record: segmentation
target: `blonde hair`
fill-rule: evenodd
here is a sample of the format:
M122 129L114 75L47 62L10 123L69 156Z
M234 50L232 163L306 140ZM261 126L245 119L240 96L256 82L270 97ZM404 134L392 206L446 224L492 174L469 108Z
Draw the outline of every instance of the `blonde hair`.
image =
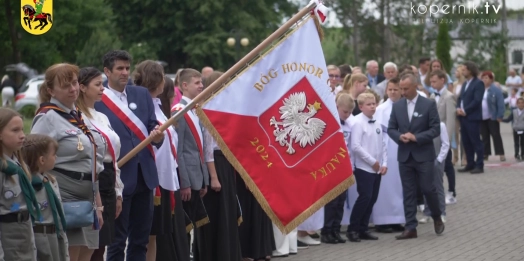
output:
M367 89L362 93L369 93L374 95L376 102L379 102L380 101L380 97L377 92L371 89Z
M56 80L59 88L63 88L64 86L68 86L73 82L74 76L78 77L79 73L79 67L75 65L66 63L60 63L51 66L47 69L45 73L45 77L44 81L40 87L39 92L39 97L41 102L50 102L51 96L48 89L54 89Z
M373 94L369 92L364 92L360 94L357 99L359 105L363 105L365 101L372 99L373 100L376 102L377 102L376 96Z
M2 132L8 124L13 118L18 117L22 118L20 114L17 112L9 108L0 108L0 132ZM18 160L27 177L31 179L30 173L21 155L20 151L16 151L15 150L14 155ZM7 162L5 158L3 156L4 155L3 146L0 146L0 155L3 155L2 156L1 162L2 166L7 166ZM8 177L14 181L12 176Z
M361 73L357 73L348 75L344 78L343 85L343 90L349 93L351 93L351 91L353 87L355 82L361 82L368 81L368 80L367 76Z
M52 138L46 135L40 134L29 134L24 141L24 143L21 152L22 156L27 164L29 169L32 173L37 173L39 170L39 166L38 162L40 157L46 156L50 148L53 150L55 154L58 149L58 142ZM53 182L54 182L54 178L51 178Z
M336 96L336 105L339 106L347 106L347 109L348 107L350 111L353 111L355 104L354 100L349 93L341 92L339 92Z

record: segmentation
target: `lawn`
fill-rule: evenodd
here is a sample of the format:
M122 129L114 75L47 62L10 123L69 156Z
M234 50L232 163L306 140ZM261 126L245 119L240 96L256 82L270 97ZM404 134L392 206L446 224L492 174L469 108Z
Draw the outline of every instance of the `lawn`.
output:
M28 119L24 118L23 120L24 124L24 132L25 134L29 134L31 129L32 120L33 120L32 118Z

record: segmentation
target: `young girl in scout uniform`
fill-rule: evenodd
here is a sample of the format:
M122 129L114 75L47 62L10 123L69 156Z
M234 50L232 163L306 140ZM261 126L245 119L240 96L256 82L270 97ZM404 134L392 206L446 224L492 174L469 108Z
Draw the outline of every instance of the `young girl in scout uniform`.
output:
M36 198L38 202L42 216L42 221L36 221L33 228L38 261L64 261L69 260L67 237L65 233L65 221L58 185L55 178L47 172L53 169L56 159L56 152L58 149L58 143L49 136L38 134L31 134L25 139L22 151L23 157L28 166L29 170L32 174L32 178L31 182L36 194Z
M10 109L4 108L0 108L0 156L0 236L1 249L0 258L3 256L2 260L31 261L36 261L36 252L34 248L34 239L31 221L40 220L41 217L34 191L31 184L29 173L19 152L23 145L25 137L23 130L23 121L18 113Z

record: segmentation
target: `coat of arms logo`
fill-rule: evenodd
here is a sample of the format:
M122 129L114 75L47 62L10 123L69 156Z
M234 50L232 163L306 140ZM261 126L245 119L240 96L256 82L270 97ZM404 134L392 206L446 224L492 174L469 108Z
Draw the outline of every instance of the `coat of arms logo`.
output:
M286 152L291 155L296 152L293 146L294 143L298 143L300 147L304 148L308 145L314 145L322 136L327 123L317 118L313 118L321 108L321 103L316 101L312 104L307 104L307 111L305 112L307 101L305 92L297 92L289 95L289 97L284 99L284 106L279 107L280 117L281 121L277 121L275 116L271 117L270 122L270 126L274 126L275 130L273 132L276 141L282 146L287 146Z

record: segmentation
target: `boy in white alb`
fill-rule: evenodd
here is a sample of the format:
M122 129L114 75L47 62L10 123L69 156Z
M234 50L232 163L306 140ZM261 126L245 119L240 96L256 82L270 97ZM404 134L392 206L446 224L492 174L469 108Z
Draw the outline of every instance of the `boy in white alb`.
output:
M347 241L340 236L341 223L344 211L344 203L346 199L346 191L325 205L324 210L324 226L321 231L321 242L330 244L343 243ZM349 148L350 130L349 125L346 121L350 116L354 108L354 101L349 93L341 93L337 95L336 102L338 113L340 118L341 128L343 132L347 147Z
M355 122L351 130L351 150L353 154L354 175L357 183L357 190L359 195L353 207L347 232L348 239L352 242L360 242L360 240L376 240L379 238L370 234L368 230L369 221L373 207L377 199L382 175L386 174L387 170L387 151L386 140L388 136L383 133L381 125L373 118L376 108L377 102L374 94L368 93L361 93L357 99L359 108L363 112L355 116Z
M441 218L444 223L446 214L445 210L446 206L445 201L445 192L443 182L443 176L445 164L445 160L450 147L449 137L447 133L446 126L444 122L440 122L440 126L441 132L440 136L434 139L434 145L437 156L435 160L434 171L434 184L437 190L439 206L442 214ZM424 216L420 219L419 218L419 223L427 223L431 218L431 212L426 202L423 212Z

